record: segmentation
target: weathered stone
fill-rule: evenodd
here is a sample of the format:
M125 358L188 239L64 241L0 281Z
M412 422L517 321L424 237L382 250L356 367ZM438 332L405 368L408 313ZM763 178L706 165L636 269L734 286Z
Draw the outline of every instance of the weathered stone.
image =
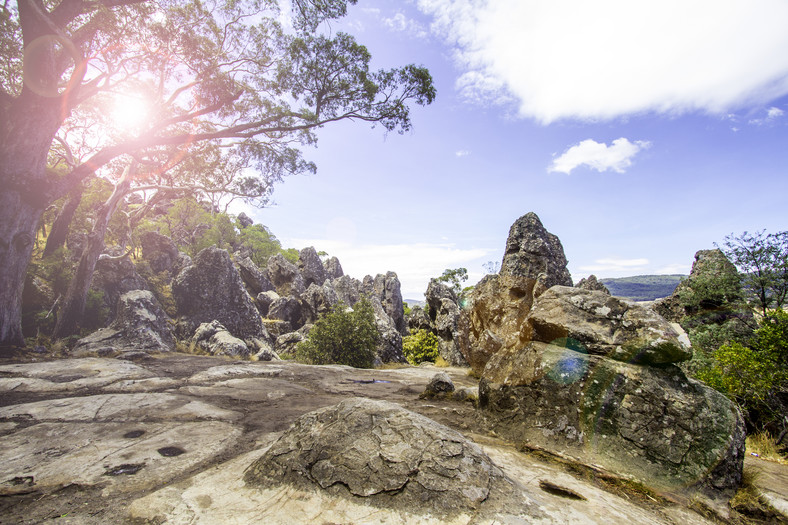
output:
M254 224L253 218L252 220L245 212L241 212L241 213L237 215L237 220L240 225L241 229L248 228Z
M260 293L275 290L273 285L263 271L259 269L249 257L246 257L236 260L236 264L239 270L242 279L252 295L256 295Z
M460 434L429 419L389 402L355 398L304 415L258 460L247 469L244 479L248 485L274 486L284 481L294 485L322 489L337 495L368 498L371 503L387 507L405 508L411 506L443 513L457 513L478 509L494 490L505 490L505 477L476 444L469 441Z
M425 393L427 396L431 396L451 393L455 391L455 386L449 375L444 372L439 372L432 377L425 388Z
M329 279L333 280L342 277L344 274L342 267L338 258L333 256L326 261L324 265L326 273Z
M537 280L542 288L546 289L556 285L572 286L571 276L567 268L567 262L562 245L558 237L548 232L544 227L536 214L531 212L519 218L511 227L507 239L505 252L499 274L520 277L524 277Z
M274 291L266 291L258 294L256 298L256 303L258 310L263 317L267 317L270 307L274 302L280 298L279 294Z
M332 288L334 289L340 301L351 307L360 300L362 293L362 283L356 279L345 275L335 279L331 283Z
M269 258L266 267L269 279L281 297L290 295L297 296L304 292L306 288L303 277L299 271L297 266L286 260L283 255L278 254Z
M458 328L461 312L457 296L451 288L444 284L432 279L429 284L425 296L429 310L428 318L429 324L429 330L434 332L439 338L439 350L441 357L453 366L468 366L468 362L460 350Z
M431 331L432 327L431 321L422 307L417 305L411 308L410 314L406 317L408 327L411 332L422 329Z
M283 334L277 338L274 345L274 349L279 356L283 358L290 358L295 357L297 345L304 340L305 336L301 333L296 331Z
M117 259L102 255L97 261L94 275L92 280L91 289L103 292L104 296L104 304L110 312L109 318L113 319L116 314L116 309L120 296L132 290L148 290L149 286L147 282L136 270L135 266L128 256Z
M566 454L617 473L634 477L648 485L673 489L694 485L718 489L730 489L739 486L744 455L744 422L736 406L723 395L696 381L687 378L679 368L669 365L660 368L632 365L539 342L533 342L518 348L503 349L489 360L480 382L479 405L488 423L500 435Z
M441 307L442 301L447 300L456 304L458 303L458 298L452 289L448 286L434 279L431 279L428 285L427 291L425 293L425 297L429 312L430 319L434 321L438 311Z
M194 260L194 264L184 269L173 281L172 289L179 315L183 316L186 326L193 332L199 324L217 320L233 335L240 338L266 337L260 315L242 283L240 275L227 252L215 247L209 247L199 252Z
M407 329L404 317L404 311L401 290L401 285L396 273L390 271L385 274L377 274L372 283L373 294L379 299L386 313L391 319L397 331L401 334L405 334Z
M209 323L202 323L195 332L192 338L192 344L197 348L211 355L222 355L234 357L248 357L251 352L246 343L242 340L234 336L218 321L215 320Z
M381 362L385 363L392 362L403 363L407 362L402 349L402 336L394 327L389 319L383 319L376 317L377 328L380 333L381 338L377 348L377 355Z
M314 247L307 247L300 251L297 266L303 278L305 287L309 287L312 283L321 287L328 277L324 266Z
M581 344L589 353L606 356L620 361L643 364L660 365L688 360L693 356L688 339L681 328L669 323L650 308L632 303L597 291L589 291L571 287L554 286L537 299L527 319L533 330L532 340L548 343L562 339L569 338Z
M177 246L169 237L153 231L148 231L140 235L140 242L142 249L142 256L149 264L154 273L166 272L174 273L172 271L177 264L179 256L179 251Z
M576 285L576 287L582 289L590 291L599 291L604 293L610 296L610 293L606 286L600 282L598 280L596 276L592 274L587 278L582 278Z
M112 348L111 353L132 350L151 352L166 352L174 350L174 339L170 326L170 319L162 309L152 292L145 290L134 290L124 294L119 298L116 317L109 327L101 329L80 340L73 351L75 355L96 352L102 348Z
M308 306L308 313L307 317L308 322L313 322L330 311L332 307L338 303L339 299L336 292L332 287L330 282L326 282L321 286L314 284L310 284L309 287L301 296L302 301Z
M460 351L475 373L481 374L489 358L504 347L521 347L531 340L531 328L525 321L533 304L535 288L537 284L535 279L510 275L488 275L479 282L470 295L468 306L461 311L458 327L458 343Z
M304 325L309 318L308 314L300 299L290 296L281 297L273 302L270 306L268 312L268 318L281 320L288 322L293 329L297 329Z

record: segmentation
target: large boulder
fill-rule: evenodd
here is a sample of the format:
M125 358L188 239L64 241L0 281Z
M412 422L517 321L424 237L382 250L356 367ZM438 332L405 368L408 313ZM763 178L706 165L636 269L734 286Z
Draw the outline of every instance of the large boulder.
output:
M432 279L428 286L425 296L429 312L428 316L431 331L439 337L439 352L442 358L453 366L467 366L468 362L460 350L458 328L461 311L457 296L451 288L444 284Z
M491 428L505 437L537 447L545 448L641 481L650 486L675 490L692 485L718 490L733 489L741 483L745 430L742 417L735 404L716 391L687 377L675 366L653 367L634 365L539 342L533 342L522 346L503 349L490 359L480 380L479 401L482 414Z
M506 244L505 252L499 274L534 279L545 289L555 285L572 286L572 279L567 267L567 262L562 245L558 237L547 231L536 214L531 212L519 218L511 227Z
M110 319L114 319L120 296L134 290L146 290L150 289L146 280L138 273L134 264L128 256L114 257L107 255L102 255L97 261L91 285L91 289L102 292L104 303L108 310Z
M303 415L270 447L268 451L248 468L243 479L251 486L275 487L283 482L312 490L324 490L346 498L364 498L374 505L407 510L417 509L445 514L454 514L477 511L488 499L512 492L513 485L479 447L457 432L391 402L356 398Z
M274 290L274 287L264 272L248 257L244 257L236 260L236 264L239 270L242 280L247 287L250 293L255 296L260 293Z
M376 275L372 283L372 294L379 299L386 313L392 320L397 331L401 334L407 334L407 328L404 317L404 311L401 290L401 285L396 273L390 271L385 274L380 274Z
M353 305L360 300L362 293L362 284L359 280L346 275L345 275L331 281L331 286L336 293L340 301L349 306Z
M342 267L338 258L332 255L324 264L325 270L327 275L329 279L333 280L343 276L344 274Z
M170 319L162 309L152 292L145 290L133 290L122 295L118 301L116 318L109 327L101 329L78 341L74 351L75 355L98 352L108 354L125 351L160 352L168 352L174 349L175 342L170 326Z
M192 337L191 342L194 349L198 349L211 355L238 357L249 357L250 353L250 349L244 341L234 336L218 321L215 320L209 323L202 323L197 329Z
M339 297L329 281L322 284L324 285L318 285L314 283L310 284L306 291L301 295L301 299L308 307L308 321L313 322L330 311L332 307L339 302Z
M538 297L527 319L532 328L532 340L547 343L568 338L582 345L589 353L606 356L620 361L643 364L660 365L684 361L692 358L692 350L688 339L680 327L667 321L650 308L623 300L598 291L590 291L572 287L554 286Z
M576 285L576 287L582 289L592 291L599 291L604 293L610 296L610 292L606 286L598 280L596 276L592 274L587 278L582 278Z
M185 322L187 332L192 333L200 324L217 320L233 335L242 339L255 338L265 338L266 334L258 311L244 286L239 273L227 252L214 246L203 249L195 257L192 265L182 270L173 282L172 289L178 312Z
M296 265L286 260L283 255L278 254L269 258L266 267L270 281L281 296L286 296L290 295L297 296L304 292L306 288L303 277Z
M328 277L327 273L323 264L314 247L308 247L301 250L299 256L297 266L304 280L304 286L308 288L312 283L321 287Z
M467 362L476 373L481 374L491 356L505 347L521 347L531 340L531 329L526 320L534 301L534 295L537 282L534 278L506 275L488 275L477 284L470 295L468 305L461 312L458 324L458 335L457 340L460 351Z
M177 266L180 261L178 247L171 238L154 231L148 231L140 235L140 244L142 248L142 258L148 262L154 273L167 272L176 274L181 270Z
M275 300L269 307L267 317L270 319L274 319L287 322L292 330L296 330L305 324L309 318L308 310L300 299L290 296L285 296Z

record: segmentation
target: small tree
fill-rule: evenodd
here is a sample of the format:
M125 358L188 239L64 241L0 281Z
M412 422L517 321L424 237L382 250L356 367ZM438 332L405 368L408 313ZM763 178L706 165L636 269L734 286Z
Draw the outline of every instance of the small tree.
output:
M443 274L437 278L437 281L447 283L458 297L462 292L462 285L468 278L468 272L466 268L458 268L456 269L448 269L444 270Z
M371 368L374 364L376 347L380 339L372 306L368 298L361 298L351 310L343 303L339 303L315 323L306 340L298 345L296 354L299 359L312 364L342 364L360 368Z
M431 332L423 329L420 329L412 334L403 338L403 352L408 362L413 365L418 365L423 362L435 362L439 355L438 341L438 337Z
M766 235L764 230L752 234L745 232L738 236L732 234L725 237L722 250L725 254L738 268L742 275L743 284L755 295L757 305L764 316L770 307L781 308L785 305L788 298L788 231L780 232Z

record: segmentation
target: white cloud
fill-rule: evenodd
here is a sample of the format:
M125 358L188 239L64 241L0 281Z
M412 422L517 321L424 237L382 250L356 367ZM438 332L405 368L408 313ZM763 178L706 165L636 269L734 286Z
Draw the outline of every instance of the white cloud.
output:
M772 106L765 110L766 114L764 117L750 120L749 123L756 125L763 125L772 123L776 120L782 117L785 113L782 109Z
M788 15L788 3L784 0L668 0L645 2L623 0L418 0L419 9L433 17L432 30L446 38L455 49L455 58L462 71L457 87L469 98L491 102L515 102L520 115L547 123L564 118L607 119L641 112L676 113L699 111L722 114L752 104L764 103L788 93L788 36L785 26Z
M384 25L396 31L404 32L416 38L426 38L429 34L427 30L417 21L406 16L400 12L391 17L383 20Z
M595 273L600 277L608 277L614 274L634 275L632 272L644 271L647 267L650 261L646 258L626 259L612 258L597 259L593 265L580 266L579 271L586 273ZM605 274L599 276L603 271Z
M650 143L646 141L639 141L631 142L625 138L620 138L613 141L611 145L596 142L592 139L587 139L568 148L565 152L555 159L549 168L547 172L562 172L568 174L574 169L580 166L585 165L600 172L611 170L621 174L631 166L633 157L641 150L649 147Z
M326 251L329 255L338 257L345 274L361 280L365 275L374 275L391 271L396 272L401 283L403 298L422 299L430 279L441 275L446 268L468 267L470 263L487 256L489 251L482 249L461 249L450 243L435 244L425 243L401 244L358 244L335 240L315 239L287 239L287 246L313 246L318 250Z
M691 270L691 266L687 264L677 263L673 263L675 264L670 264L655 270L654 274L662 275L681 274L688 275Z
M464 157L470 155L471 152L468 150L459 150L455 152L455 156L458 157Z

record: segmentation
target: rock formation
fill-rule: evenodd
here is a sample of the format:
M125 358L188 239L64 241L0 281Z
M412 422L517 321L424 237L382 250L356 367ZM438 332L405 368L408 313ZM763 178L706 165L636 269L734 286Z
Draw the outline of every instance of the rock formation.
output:
M605 356L619 361L643 364L660 365L685 361L692 357L690 342L679 325L672 325L651 309L609 295L602 292L562 286L554 286L539 296L527 318L532 340L546 343L569 338L582 345L588 353Z
M90 289L102 291L104 295L104 304L110 312L109 318L114 319L119 298L125 293L135 290L148 290L149 286L146 280L138 274L135 266L128 256L118 258L102 255L97 262Z
M721 490L736 488L740 484L744 453L745 428L742 417L735 405L715 390L688 378L676 366L652 367L633 365L540 342L532 342L520 348L509 348L494 355L487 364L480 383L479 400L481 412L495 431L511 439L564 454L618 473L633 477L649 485L674 490L688 485Z
M202 323L195 331L191 341L194 347L211 355L221 355L235 357L248 357L251 351L244 341L234 336L220 323L215 320L209 323Z
M116 318L107 328L103 328L78 341L73 353L77 355L95 353L110 355L125 351L160 352L173 351L175 342L170 326L170 320L152 293L146 290L135 290L123 294L118 301Z
M555 285L572 286L572 280L567 267L567 262L562 245L558 237L548 232L544 227L536 214L531 212L519 218L511 227L506 244L505 252L501 266L500 275L509 275L534 279L545 289Z
M610 292L606 286L598 280L596 276L592 274L587 278L582 278L576 285L576 287L582 289L592 291L599 291L610 295Z
M265 272L260 269L249 257L243 257L235 261L243 281L250 293L254 296L261 293L274 290L274 287L268 278Z
M363 498L371 504L383 507L436 512L445 515L478 510L494 491L498 497L513 493L514 485L477 445L456 432L421 415L409 411L394 403L360 398L354 398L304 415L272 445L270 449L247 469L244 478L247 485L269 487L284 482L303 487L320 489L349 498Z
M181 259L179 250L173 241L168 237L153 231L149 231L143 233L140 237L140 242L142 249L142 256L149 264L154 273L158 273L166 271L175 276L182 268L178 267Z
M460 350L458 344L458 326L460 315L459 301L453 290L448 286L433 279L429 284L425 296L429 312L428 317L429 329L439 337L439 353L444 360L453 366L467 366L467 362Z
M290 295L297 296L304 292L306 288L304 279L296 265L291 263L285 259L283 255L278 254L269 258L267 265L268 278L273 285L280 296L285 296Z
M328 277L324 266L314 247L309 247L301 250L299 256L297 265L303 279L305 287L309 287L312 283L321 287Z
M267 336L260 316L251 298L246 291L240 276L227 251L214 247L204 249L197 254L191 266L183 269L173 282L172 289L179 313L183 318L185 331L190 335L200 324L217 320L235 337L246 339L255 337L263 338Z
M326 273L329 279L336 279L343 276L344 274L342 267L338 258L334 256L329 258L324 264Z

